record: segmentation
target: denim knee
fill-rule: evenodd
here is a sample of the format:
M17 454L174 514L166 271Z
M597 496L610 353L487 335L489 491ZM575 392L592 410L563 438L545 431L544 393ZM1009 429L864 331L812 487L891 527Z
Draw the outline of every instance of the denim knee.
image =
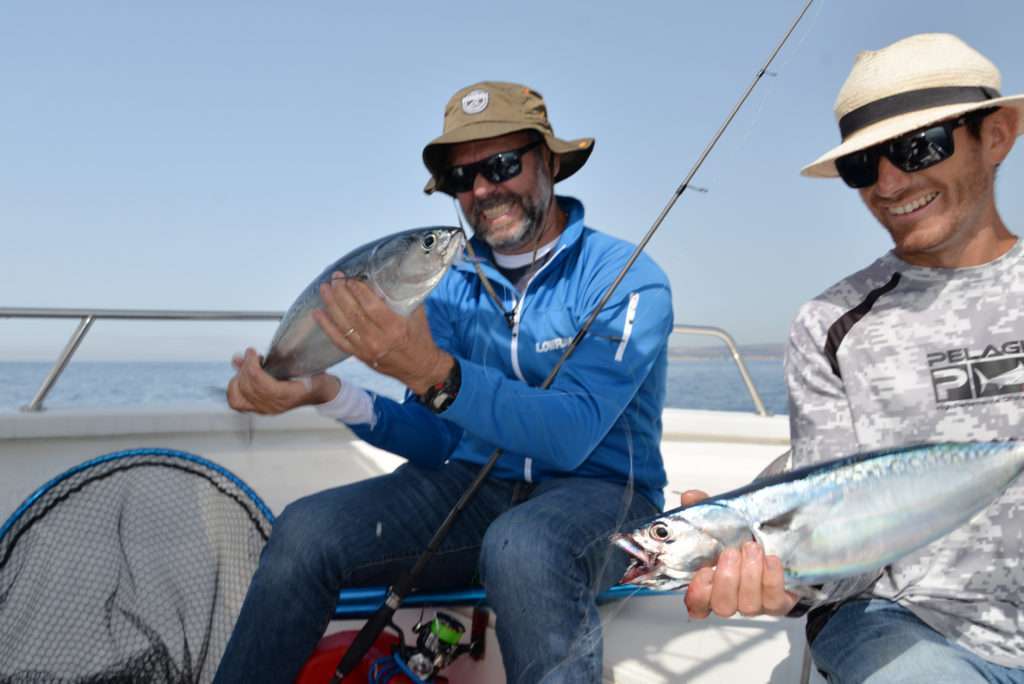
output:
M510 581L517 583L531 583L536 579L529 575L537 571L536 552L536 541L532 538L531 530L521 525L508 524L507 519L512 516L503 516L491 523L484 536L480 554L479 569L484 586L498 588Z
M344 563L343 559L331 557L337 550L328 548L316 495L312 495L290 503L275 521L269 540L261 555L260 570L266 580L294 581L295 576L321 577L328 572L328 557L331 564Z
M530 525L528 519L512 514L505 514L494 521L488 529L482 543L479 567L482 581L489 594L509 589L517 590L523 587L559 585L565 587L578 582L587 583L585 560L575 557L571 540L552 539L550 531L542 524Z

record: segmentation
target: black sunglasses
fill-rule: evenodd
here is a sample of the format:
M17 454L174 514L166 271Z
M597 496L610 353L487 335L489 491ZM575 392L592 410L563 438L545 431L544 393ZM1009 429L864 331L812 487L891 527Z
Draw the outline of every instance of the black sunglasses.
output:
M907 173L923 170L951 157L954 152L954 130L965 123L966 116L955 120L943 122L911 132L862 150L845 155L836 159L835 164L839 174L847 185L853 188L865 188L877 183L880 158L884 156L896 167Z
M519 175L522 170L522 156L542 142L538 139L518 149L497 153L479 161L463 165L454 166L446 170L443 180L443 187L450 192L457 193L470 191L473 187L477 174L482 173L485 178L493 183L501 183Z

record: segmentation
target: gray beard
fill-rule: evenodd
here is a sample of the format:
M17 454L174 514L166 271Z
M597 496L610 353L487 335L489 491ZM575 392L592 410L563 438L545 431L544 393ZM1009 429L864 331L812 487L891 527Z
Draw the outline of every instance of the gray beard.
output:
M537 182L545 188L536 202L531 198L523 198L517 195L505 194L490 197L475 205L473 215L466 219L478 236L494 250L517 250L536 242L543 231L544 219L554 197L553 188L546 165L538 162ZM495 243L493 236L478 228L484 210L508 201L513 202L521 208L523 217L519 230L511 237Z
M536 240L542 229L544 214L546 207L542 209L531 202L524 202L518 197L496 197L492 200L478 207L470 223L477 235L493 249L498 250L511 250L520 248L527 245ZM519 229L512 235L498 241L494 235L486 230L482 231L478 228L480 221L480 214L494 204L510 201L514 202L522 208L523 217Z

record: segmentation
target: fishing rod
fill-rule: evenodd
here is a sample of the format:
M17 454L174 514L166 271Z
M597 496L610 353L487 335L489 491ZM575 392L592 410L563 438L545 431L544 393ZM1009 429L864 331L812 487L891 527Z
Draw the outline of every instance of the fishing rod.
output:
M384 602L364 625L340 661L331 682L337 684L352 672L389 622L403 600L412 589L427 564L436 553L458 516L474 496L495 466L503 451L497 447L434 534L427 547L417 560L414 566L390 588ZM567 359L571 356L628 272L652 238L735 117L811 6L814 0L808 0L735 105L706 146L691 169L677 188L648 231L637 245L626 263L574 337L539 388L548 389Z

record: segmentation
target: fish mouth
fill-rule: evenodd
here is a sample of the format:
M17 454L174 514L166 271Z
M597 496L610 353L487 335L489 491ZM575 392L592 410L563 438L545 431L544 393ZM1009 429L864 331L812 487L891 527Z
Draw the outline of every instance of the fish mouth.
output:
M466 258L464 252L465 246L468 240L466 234L462 228L458 228L452 235L448 249L450 250L451 256L451 264L453 265L460 262Z
M658 577L661 564L658 561L658 554L649 552L636 543L632 535L620 533L612 536L612 540L615 545L627 553L630 557L630 563L620 580L621 584L646 584L648 580L655 582Z
M671 554L647 548L632 534L619 533L612 536L611 540L613 544L627 553L630 558L630 562L618 583L640 586L659 591L670 591L683 588L689 584L693 577L693 569L686 567L678 567L673 563Z
M466 232L461 228L448 227L442 237L443 242L441 248L440 254L445 266L453 266L459 263L465 259L464 251L467 240Z

